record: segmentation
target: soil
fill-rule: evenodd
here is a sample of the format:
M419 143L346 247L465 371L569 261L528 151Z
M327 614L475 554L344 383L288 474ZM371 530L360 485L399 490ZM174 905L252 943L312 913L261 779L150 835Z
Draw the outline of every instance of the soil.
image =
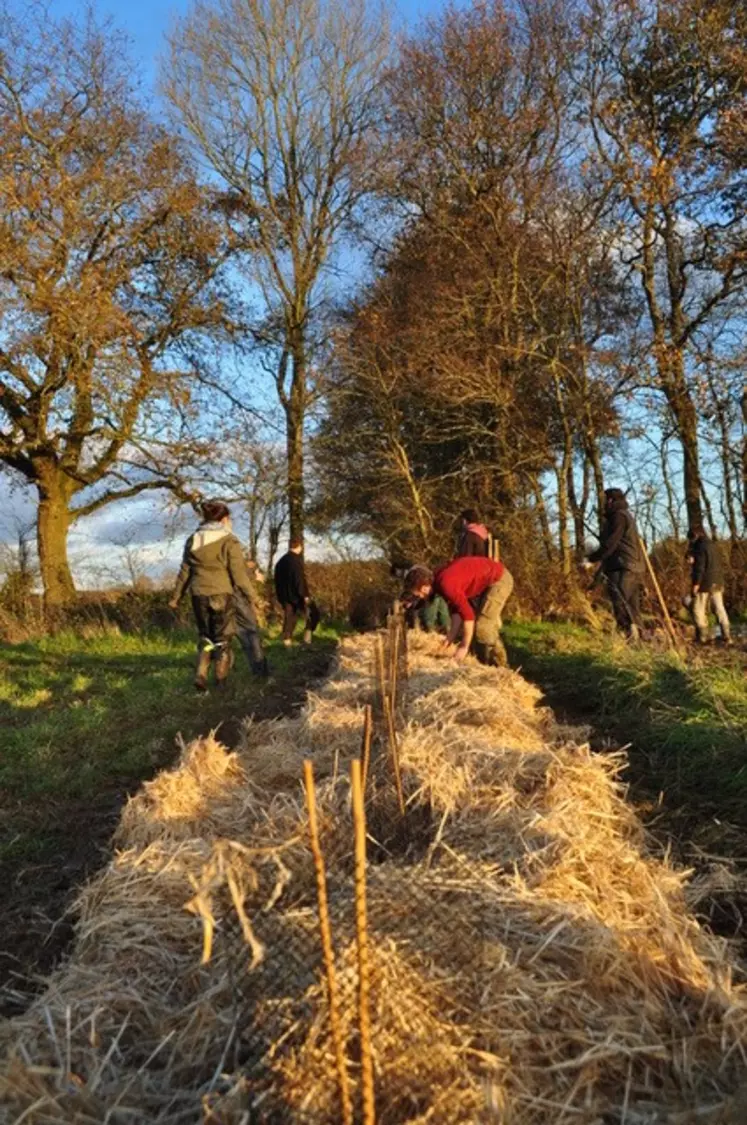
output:
M111 857L110 840L125 801L147 778L140 776L120 781L118 785L97 794L95 800L50 800L11 810L13 821L21 830L33 832L35 826L44 842L42 852L32 864L27 859L0 864L0 886L4 890L0 905L0 1017L16 1015L23 1011L67 950L74 935L74 920L70 909L82 884ZM327 646L302 651L293 666L293 675L281 674L270 679L260 701L251 713L259 720L289 715L303 704L310 686L327 673L335 650ZM220 740L229 747L235 745L246 710L228 714L219 731ZM158 764L159 769L169 766L178 755L176 745L169 759Z

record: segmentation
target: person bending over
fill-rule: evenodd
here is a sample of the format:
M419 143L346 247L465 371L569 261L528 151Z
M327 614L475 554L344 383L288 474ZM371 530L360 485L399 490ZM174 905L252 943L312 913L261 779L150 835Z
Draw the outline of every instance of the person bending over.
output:
M175 610L184 594L189 589L199 637L195 686L198 691L206 691L211 660L214 664L216 685L220 687L224 684L232 664L231 642L235 631L235 592L239 591L251 602L253 592L239 540L232 534L229 508L221 501L206 501L202 506L203 521L186 542L181 565L170 605Z
M451 616L451 623L445 642L449 646L457 645L454 654L455 659L462 661L472 649L481 663L495 665L505 665L508 661L501 637L503 609L513 589L514 580L507 568L500 562L480 557L468 556L456 559L433 572L427 567L418 565L412 568L405 577L405 592L419 599L426 599L439 594L447 603Z

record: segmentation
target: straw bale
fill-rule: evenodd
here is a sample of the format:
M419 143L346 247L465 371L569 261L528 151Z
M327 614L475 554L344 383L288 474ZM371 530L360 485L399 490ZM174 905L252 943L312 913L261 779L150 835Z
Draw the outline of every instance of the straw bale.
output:
M236 754L231 753L211 734L182 747L179 763L172 769L163 771L154 779L144 783L138 793L129 799L122 813L114 838L115 846L146 846L154 840L167 839L185 840L198 835L225 835L234 819L234 809L247 779Z
M704 932L687 908L706 888L688 888L686 874L653 857L619 780L623 756L594 754L539 706L539 692L511 671L445 660L437 638L413 634L399 750L409 816L403 827L390 791L386 750L378 743L368 829L392 829L367 870L377 1119L383 1125L410 1122L521 1125L743 1125L747 1117L747 1001L733 981L729 945ZM364 705L372 700L373 637L344 641L335 671L296 718L247 724L236 755L209 738L186 748L177 767L143 788L122 814L116 859L80 893L74 951L26 1014L0 1027L0 1122L57 1125L67 1122L298 1122L329 1125L339 1120L332 1038L317 929L315 888L300 778L302 758L313 757L351 1087L358 1098L356 991L348 763L359 751ZM735 881L722 871L720 886L733 891Z

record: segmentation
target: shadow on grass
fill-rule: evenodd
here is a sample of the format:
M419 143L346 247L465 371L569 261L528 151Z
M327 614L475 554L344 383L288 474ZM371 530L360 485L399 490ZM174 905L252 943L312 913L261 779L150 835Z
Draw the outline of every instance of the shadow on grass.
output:
M741 721L747 707L747 684L739 696L740 671L719 665L692 665L666 652L627 650L619 644L572 627L515 624L507 629L506 643L511 663L544 691L547 703L564 719L589 723L594 729L596 747L630 744L628 780L640 797L656 798L663 791L668 804L686 804L692 811L727 816L739 824L747 824L747 726Z

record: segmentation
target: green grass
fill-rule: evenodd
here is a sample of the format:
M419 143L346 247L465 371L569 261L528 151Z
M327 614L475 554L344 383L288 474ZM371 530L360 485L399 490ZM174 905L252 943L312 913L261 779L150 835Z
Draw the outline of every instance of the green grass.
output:
M574 625L550 623L514 623L505 630L512 663L542 687L552 705L566 709L572 716L590 721L600 735L608 734L620 743L631 743L631 780L645 792L665 791L668 801L717 810L747 824L747 681L743 655L713 651L691 658L645 646L631 648L615 636L596 634Z
M266 648L273 676L267 682L252 678L245 658L237 645L235 669L224 692L199 696L192 688L195 653L194 633L184 630L135 634L105 633L85 639L72 633L61 633L32 642L0 646L0 818L5 822L0 841L0 859L12 859L17 853L29 859L43 844L43 812L64 803L92 801L148 776L173 759L177 734L187 739L202 734L226 721L234 725L269 693L290 689L310 657L303 647L284 648L275 635ZM339 634L333 628L320 629L312 648L331 650Z

